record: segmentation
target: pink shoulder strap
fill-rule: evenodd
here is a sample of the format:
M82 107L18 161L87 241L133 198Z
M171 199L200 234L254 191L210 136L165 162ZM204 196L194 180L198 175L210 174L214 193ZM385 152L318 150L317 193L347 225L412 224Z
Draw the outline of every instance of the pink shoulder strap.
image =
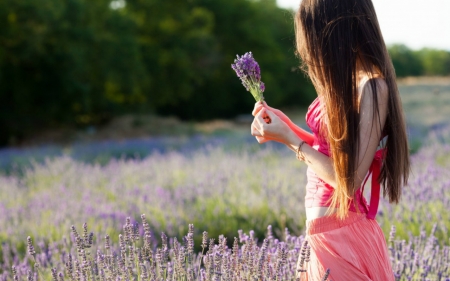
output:
M378 180L380 174L383 156L384 156L385 149L379 149L376 153L371 165L369 169L369 174L364 181L362 188L361 196L363 197L364 187L371 173L372 175L372 181L370 203L368 207L367 218L371 219L375 219L378 209L379 202L380 198L380 184Z

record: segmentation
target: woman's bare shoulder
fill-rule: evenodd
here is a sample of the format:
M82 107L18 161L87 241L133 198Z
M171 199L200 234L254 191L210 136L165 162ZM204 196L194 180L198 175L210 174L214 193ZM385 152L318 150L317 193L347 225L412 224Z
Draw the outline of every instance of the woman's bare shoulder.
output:
M359 93L359 97L360 109L367 103L372 103L373 99L374 92L371 85L371 81L375 82L377 100L379 105L383 106L383 104L387 104L389 95L389 89L387 83L383 77L375 77L366 80L360 87Z

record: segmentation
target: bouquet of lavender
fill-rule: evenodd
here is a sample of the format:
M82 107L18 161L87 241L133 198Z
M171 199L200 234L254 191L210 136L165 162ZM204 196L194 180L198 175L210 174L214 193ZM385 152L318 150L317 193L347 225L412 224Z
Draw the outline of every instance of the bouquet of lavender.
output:
M241 80L246 90L251 92L251 93L257 101L264 101L263 93L265 89L265 85L261 80L260 68L258 64L253 57L252 52L248 52L241 56L237 55L237 59L234 60L234 64L231 65L233 69Z

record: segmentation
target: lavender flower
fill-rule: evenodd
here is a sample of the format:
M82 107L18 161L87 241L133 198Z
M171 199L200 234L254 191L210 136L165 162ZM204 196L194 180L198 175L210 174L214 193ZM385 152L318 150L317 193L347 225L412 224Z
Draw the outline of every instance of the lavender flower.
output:
M105 248L108 252L110 248L110 239L109 235L106 235L105 238Z
M260 249L260 255L258 260L257 269L258 274L257 277L258 279L262 279L263 269L266 258L267 253L268 241L269 240L265 239L264 238L263 243Z
M27 239L27 244L28 252L31 256L35 256L36 253L34 247L32 243L32 240L30 236L28 236Z
M272 246L267 236L259 247L252 230L247 234L241 231L241 236L246 237L241 248L238 243L238 238L234 239L233 249L228 248L225 235L219 236L217 245L211 237L209 249L207 254L191 252L192 260L187 259L188 249L183 246L174 238L169 238L162 233L162 248L149 248L151 261L145 259L143 248L138 248L133 245L124 245L124 236L120 245L114 245L111 238L107 252L114 253L120 252L119 255L101 252L98 239L94 247L98 249L95 257L88 253L93 247L80 250L78 255L72 256L70 253L76 250L77 245L67 246L68 254L62 258L57 256L56 252L50 255L48 262L43 262L40 269L35 262L35 269L30 265L22 265L17 269L17 265L13 265L9 279L3 279L0 273L0 280L24 280L28 271L28 280L49 280L58 281L69 280L73 281L90 280L129 280L133 279L148 280L182 280L191 281L224 280L248 281L257 280L281 280L292 281L297 280L300 275L307 271L311 249L304 236L285 235L284 240L273 239ZM393 250L391 257L393 267L393 273L398 280L448 280L450 276L450 269L447 264L450 259L450 247L439 245L434 234L437 230L432 229L429 235L423 230L420 236L411 236L409 242L402 240L392 240ZM38 246L43 251L37 257L54 249L58 249L65 242L61 242L50 246ZM189 240L194 239L192 227L185 237L189 247ZM330 271L326 270L320 280L324 281L330 278ZM57 270L65 263L66 272L57 274ZM165 258L165 252L170 252L169 256ZM298 261L297 272L294 267ZM204 268L200 267L203 259ZM123 245L128 249L122 251Z
M58 281L57 274L57 272L55 268L51 268L52 281Z
M241 79L242 83L246 89L246 90L251 92L256 101L260 101L264 100L263 93L265 90L265 84L261 81L261 77L260 68L256 61L253 57L252 52L248 52L241 56L237 55L237 59L234 60L234 64L231 65L232 69L236 72L237 76Z
M201 244L203 249L207 247L208 235L208 234L205 230L202 235L202 244Z
M389 240L387 241L392 242L393 242L395 238L396 230L396 229L395 225L392 225L391 228L391 230L389 234Z
M150 227L146 219L145 214L142 214L141 216L144 232L144 236L151 236L150 229Z
M12 270L13 278L14 281L18 281L17 271L15 266L12 266Z
M86 248L90 247L89 242L89 236L87 228L87 223L84 223L83 226L83 237L85 248Z
M65 264L66 270L67 275L72 279L73 279L73 267L72 256L70 253L68 256L68 260Z
M194 252L194 244L193 233L191 232L189 232L187 236L187 246L188 262L191 263L192 261L193 256Z
M330 269L327 269L325 274L322 279L322 281L327 281L328 279L328 277L330 273Z
M213 210L202 204L191 204L196 200L229 198L229 202L243 202L239 204L207 204L218 210L217 220L229 219L221 216L229 211L242 218L247 210L241 204L254 206L257 215L246 215L241 227L247 229L251 226L259 226L254 232L225 233L212 246L208 256L193 254L192 264L187 263L187 234L183 246L167 241L168 262L161 262L167 280L205 280L207 272L211 280L217 278L216 273L220 271L222 280L241 280L253 281L254 276L263 276L260 280L274 280L278 244L284 241L288 257L280 272L282 280L295 280L295 274L305 274L295 270L295 264L303 258L303 270L308 270L313 259L313 248L307 246L302 250L303 236L298 236L304 225L298 222L305 220L304 214L291 211L298 208L304 193L293 194L289 186L293 186L306 172L293 165L278 165L290 160L291 155L270 147L249 151L214 148L190 152L190 146L187 154L180 152L156 153L140 160L119 160L98 166L65 157L61 157L35 164L23 174L0 175L0 192L5 194L0 201L0 210L5 219L0 221L0 236L7 237L1 255L0 280L26 280L29 269L34 280L51 280L51 266L64 273L64 280L102 279L123 280L139 279L143 272L140 266L142 258L150 280L161 280L156 263L156 249L162 245L155 231L165 231L168 237L179 236L183 225L193 222L196 227L194 238L202 238L199 230L211 228L210 234L204 238L205 253L210 238L219 236L215 225L206 220L204 214ZM394 273L399 280L450 280L450 248L448 244L450 232L450 200L450 180L447 175L450 168L450 136L445 143L424 145L411 159L413 172L402 200L398 205L392 205L385 199L381 200L377 219L389 241L389 253ZM103 234L87 241L84 226L78 234L74 228L67 231L67 238L60 241L51 241L54 235L61 232L68 220L81 225L85 221L96 221L95 232ZM260 235L265 231L260 221L275 221L279 213L286 213L290 233L279 226L267 229L267 242L266 259L261 259ZM151 208L152 214L147 219L139 240L125 241L126 233L140 210ZM26 241L17 240L38 233L51 233L52 237L33 236L35 259L28 254ZM238 238L232 251L226 245L225 237L232 238L234 233ZM249 176L255 168L262 171L272 167L271 175L264 173L255 177ZM119 234L127 213L131 214L126 231ZM110 250L104 249L106 231L110 236ZM56 210L50 221L45 219L47 210ZM221 257L221 268L216 268L217 251ZM120 200L107 198L110 193L120 195ZM249 183L257 187L243 190L242 185ZM81 173L86 176L81 184L76 180ZM397 233L390 227L393 221L397 226ZM201 261L209 261L208 272ZM12 266L16 266L16 279L11 271ZM33 223L41 216L43 221L39 224ZM274 209L271 213L266 211L268 205ZM277 200L273 201L271 194L277 194ZM96 249L100 249L100 257L96 257ZM100 187L93 192L92 186ZM227 275L229 265L231 277ZM193 210L186 217L187 210ZM34 184L41 186L35 190ZM185 264L181 270L179 264Z
M298 272L305 272L307 271L303 268L304 266L304 264L307 258L308 247L308 241L306 240L304 240L303 243L301 250L300 258L297 269ZM308 258L309 260L309 257Z

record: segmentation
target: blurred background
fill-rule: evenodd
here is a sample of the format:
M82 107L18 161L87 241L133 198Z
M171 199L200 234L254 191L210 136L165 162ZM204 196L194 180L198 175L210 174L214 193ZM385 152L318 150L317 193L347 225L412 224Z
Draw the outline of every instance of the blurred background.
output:
M266 88L264 95L269 105L281 109L297 124L306 129L305 120L306 109L316 95L311 83L299 69L300 62L295 55L293 15L300 0L1 0L0 8L0 280L13 280L9 273L12 264L26 263L26 236L32 236L42 254L41 265L62 267L64 258L46 248L53 241L60 241L53 249L69 247L74 254L74 243L67 245L71 224L80 231L84 221L95 235L95 247L100 247L107 233L115 244L127 216L136 224L145 213L155 238L162 230L169 236L183 238L190 223L194 224L197 251L205 229L214 239L223 234L231 244L239 229L252 232L261 242L270 224L276 238L288 237L287 228L294 235L303 235L305 221L304 202L307 166L297 161L291 151L276 143L259 145L250 134L251 114L255 101L242 85L231 67L236 55L251 51L260 65ZM449 245L450 237L450 120L450 0L373 0L385 40L395 68L406 118L412 163L412 173L401 202L395 206L382 198L377 218L387 238L391 233L391 226L397 226L397 236L415 243L422 261L413 275L427 276L426 268L434 268L436 276L450 276L450 268L446 265L447 275L427 263L448 260L448 249L437 259L434 247L424 247L424 237L429 234L427 245ZM394 268L403 268L405 263L393 257ZM408 252L401 257L418 257ZM20 274L25 278L28 268Z
M236 55L251 51L261 66L263 81L267 84L266 99L270 105L299 114L299 123L303 121L302 111L316 96L309 81L298 68L299 62L294 53L293 11L299 4L299 0L261 0L257 1L241 0L159 0L101 0L95 1L73 0L56 1L50 0L6 0L0 2L0 18L2 26L0 33L0 146L19 147L52 144L70 144L81 141L142 138L163 135L189 135L236 129L243 123L248 126L254 102L250 94L246 92L230 67ZM444 13L449 10L449 3L443 0L425 4L420 1L401 1L373 0L398 77L450 76L450 37L444 34L450 27L449 19ZM431 95L436 91L430 90L423 95ZM219 119L223 121L205 122Z

